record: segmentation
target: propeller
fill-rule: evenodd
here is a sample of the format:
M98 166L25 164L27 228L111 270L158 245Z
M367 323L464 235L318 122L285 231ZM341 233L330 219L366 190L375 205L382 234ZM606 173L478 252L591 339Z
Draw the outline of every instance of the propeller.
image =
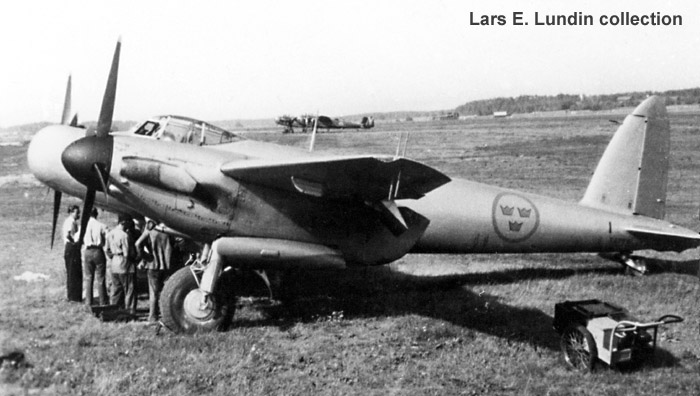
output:
M94 204L96 191L102 191L107 194L107 185L105 180L109 180L109 175L112 159L114 142L112 137L109 133L111 128L115 103L121 40L120 38L116 46L99 116L97 128L93 135L90 131L86 132L86 136L71 143L62 154L61 160L68 173L87 188L84 202L79 239L78 243L82 244L86 229Z
M69 120L71 109L71 103L72 81L72 77L73 76L69 75L67 83L66 94L65 93L64 106L61 120L61 124L67 125Z
M72 79L73 77L69 74L67 85L61 122L62 125L68 125L70 116L71 108ZM51 249L53 249L58 218L62 195L61 191L55 189L54 194L52 225L51 242ZM70 126L77 126L77 114L70 122Z
M62 194L60 190L54 190L53 213L52 222L51 245L51 249L53 249L56 229L58 217L60 209Z

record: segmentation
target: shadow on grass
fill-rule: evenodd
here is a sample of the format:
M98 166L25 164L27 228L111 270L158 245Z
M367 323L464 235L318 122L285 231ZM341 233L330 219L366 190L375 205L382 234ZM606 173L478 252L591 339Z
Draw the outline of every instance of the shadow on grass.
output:
M663 273L674 273L698 276L700 275L700 260L695 260L677 261L657 259L649 258L645 258L645 263L650 274Z
M536 348L559 352L559 336L552 327L553 318L538 309L510 306L499 301L499 297L469 290L481 284L506 284L541 279L560 279L587 273L604 273L617 274L621 271L616 268L574 269L566 268L552 269L538 268L518 269L444 276L417 276L395 271L388 266L338 271L300 271L285 274L283 286L273 289L282 303L269 302L255 305L265 312L265 319L250 320L236 319L235 327L277 326L285 330L300 322L305 323L332 321L339 317L346 318L388 317L408 315L418 315L446 321L463 328L505 339L510 342L527 343ZM672 367L679 364L679 360L668 351L658 348L653 356L636 365L615 368L625 372L642 370L648 368ZM244 279L248 285L255 284L255 279Z
M512 306L500 302L498 296L472 291L473 287L484 284L505 284L542 279L561 279L588 273L620 274L620 269L614 267L582 269L560 268L534 268L502 270L489 272L439 276L416 276L396 271L386 266L336 271L298 271L285 274L283 285L272 289L282 303L257 304L257 308L264 310L266 319L252 320L236 320L234 327L277 326L283 329L289 328L300 322L305 323L331 321L341 314L343 318L394 317L413 314L446 321L463 328L505 339L511 342L527 343L537 348L559 352L559 336L552 327L552 317L538 309ZM677 366L680 360L669 352L657 347L654 355L633 366L623 366L615 369L625 372L636 371L645 369ZM680 263L676 265L660 260L648 263L654 272L673 272L688 273L688 263ZM255 284L254 279L246 279L248 285ZM261 292L258 296L265 296L267 292Z
M659 258L655 258L633 255L629 258L631 258L646 266L647 271L646 275L650 275L662 273L674 273L686 275L699 276L700 278L700 260L667 260ZM599 254L601 258L618 263L630 273L635 273L630 271L631 269L619 261L621 256L617 253L607 254L609 253Z
M235 326L239 327L273 325L288 328L299 322L309 322L329 320L340 314L345 318L384 317L400 316L412 314L444 320L461 327L503 338L515 342L526 342L540 349L559 350L559 337L552 327L552 317L537 309L511 306L499 301L499 297L470 290L470 286L482 284L505 284L537 279L560 279L587 272L608 271L618 273L613 269L594 269L586 270L564 269L523 269L441 276L417 276L395 271L388 266L338 271L300 271L285 274L283 283L273 290L283 304L269 304L259 307L267 313L264 320L236 320ZM254 279L245 279L246 284L254 283Z
M680 365L680 360L668 351L657 346L652 355L642 357L638 362L626 364L622 364L612 368L622 373L628 373L640 371L647 369L670 367L674 367Z

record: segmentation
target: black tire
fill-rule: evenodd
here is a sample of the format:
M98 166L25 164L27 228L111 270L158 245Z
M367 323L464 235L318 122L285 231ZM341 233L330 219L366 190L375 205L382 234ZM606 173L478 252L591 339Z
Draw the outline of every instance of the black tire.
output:
M561 347L565 363L572 368L581 371L593 371L597 357L597 348L594 339L588 330L584 327L580 325L568 327L561 336Z
M230 327L235 310L235 297L229 281L225 275L221 277L206 309L200 309L201 294L194 276L189 267L184 267L179 270L169 277L164 286L159 302L163 324L173 332L191 334L199 332L224 331Z

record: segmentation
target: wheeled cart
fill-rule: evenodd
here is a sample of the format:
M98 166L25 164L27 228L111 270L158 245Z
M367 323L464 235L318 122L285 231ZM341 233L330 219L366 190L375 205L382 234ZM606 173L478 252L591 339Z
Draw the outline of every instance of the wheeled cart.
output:
M644 323L640 322L621 307L595 299L589 300L569 301L562 302L555 305L554 328L561 336L561 347L566 364L575 369L589 371L593 369L597 361L601 361L609 366L640 361L652 355L656 347L658 329L658 325L682 322L682 318L675 315L665 315L655 321Z

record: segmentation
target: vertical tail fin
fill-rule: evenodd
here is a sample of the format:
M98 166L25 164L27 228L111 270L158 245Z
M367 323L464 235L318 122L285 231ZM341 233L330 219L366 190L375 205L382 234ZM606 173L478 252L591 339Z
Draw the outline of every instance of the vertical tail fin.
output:
M665 216L665 206L670 145L670 132L668 116L662 99L656 96L652 96L644 101L628 116L612 138L599 163L583 198L580 203L584 205L629 214L636 214L661 219Z

